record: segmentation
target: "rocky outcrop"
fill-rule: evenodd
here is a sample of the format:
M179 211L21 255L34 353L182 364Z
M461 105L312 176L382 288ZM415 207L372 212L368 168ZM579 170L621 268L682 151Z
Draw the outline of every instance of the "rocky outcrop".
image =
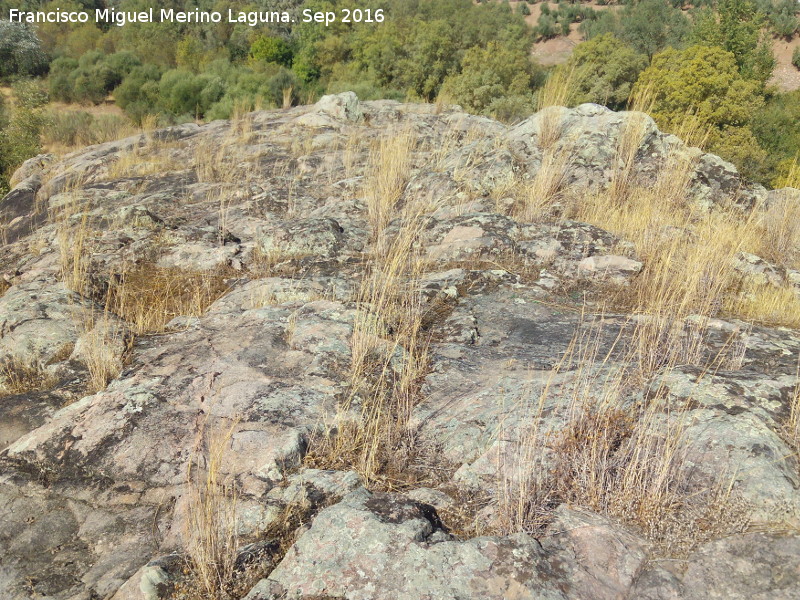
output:
M0 364L28 365L44 377L35 390L18 386L0 396L0 598L155 600L181 596L198 484L210 469L236 493L235 568L257 575L239 595L252 600L287 598L654 598L795 598L800 587L800 466L787 426L798 387L799 332L731 319L691 317L669 326L680 330L673 348L659 348L664 337L635 338L648 317L598 310L607 291L624 295L648 267L634 244L596 226L567 218L558 207L535 222L524 219L518 186L530 183L555 153L563 156L564 188L602 191L619 171L620 137L638 127L631 177L647 187L676 155L690 165L690 199L706 212L722 206L744 213L775 201L776 194L741 180L732 166L659 131L649 117L587 105L549 109L511 127L449 107L360 101L350 93L324 98L314 106L253 113L234 122L183 125L91 147L49 163L43 156L23 166L0 209L11 221L0 258L6 289L0 299ZM401 322L390 310L374 315L360 283L377 272L373 258L408 232L408 220L414 223L409 249L418 259L396 302L415 297L426 356L424 372L406 388L414 390L398 460L414 467L407 479L368 480L341 456L326 463L318 456L320 438L362 415L364 390L353 384L351 368L358 345L391 350L386 364L365 362L367 382L384 377L395 391L410 353L391 339ZM543 499L530 520L511 526L501 510L545 488L524 487L517 462L537 443L543 451L537 473L555 480L579 477L556 457L615 430L614 458L625 452L646 416L645 453L670 445L665 490L691 514L666 535L601 498ZM731 268L770 287L800 286L792 273L753 255L739 254ZM118 367L107 386L89 386L99 345ZM603 427L577 426L586 415L576 399L609 412ZM655 356L650 369L627 373L630 353L645 348ZM405 173L375 174L387 155L401 161ZM156 327L121 302L161 311ZM382 221L370 201L392 196L392 212ZM724 496L725 517L694 500ZM662 356L679 356L664 370ZM0 384L16 375L0 371Z

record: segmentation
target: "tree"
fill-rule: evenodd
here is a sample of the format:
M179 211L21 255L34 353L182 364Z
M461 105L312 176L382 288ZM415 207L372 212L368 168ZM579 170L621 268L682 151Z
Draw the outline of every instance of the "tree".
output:
M34 76L43 74L47 68L47 58L35 33L27 24L0 21L0 79L15 75Z
M680 10L673 7L663 0L642 0L641 2L628 4L622 12L619 37L639 52L645 54L650 59L657 52L670 46L679 47L688 35L690 29L689 22Z
M265 36L260 36L251 45L249 54L252 59L271 62L291 68L292 58L292 52L288 44L281 38Z
M749 128L751 118L764 103L760 82L743 78L732 53L715 46L692 46L681 51L668 49L654 57L651 64L640 76L634 88L634 94L639 90L647 90L652 93L654 104L652 115L663 129L670 131L680 131L689 120L709 129L708 148L747 172L754 173L758 170L752 163L766 158Z
M566 64L558 68L574 73L575 88L569 99L571 104L578 104L586 102L592 102L605 105L616 110L624 108L633 86L639 75L647 65L647 58L609 33L608 33L578 45Z
M484 48L477 47L469 49L464 56L461 73L448 77L443 85L442 92L469 111L509 120L525 116L531 112L533 104L532 93L535 88L542 83L543 72L534 66L525 54L503 46L495 42L491 42Z
M161 111L159 92L159 81L162 75L161 70L155 65L149 64L134 68L118 87L114 91L115 102L137 123L141 123L142 118L149 114L155 114Z
M738 70L734 55L718 47L710 46L692 46L684 50L668 49L654 57L650 66L642 72L634 89L650 88L655 101L653 117L669 128L680 125L689 114L693 115L703 123L717 128L746 125L755 111L764 103L757 81L744 79Z
M690 38L694 44L720 47L733 54L737 67L744 78L757 80L763 85L769 78L776 63L770 47L768 36L763 33L766 22L764 15L756 10L755 6L748 0L719 0L717 7L718 15L708 9L704 9L698 13Z

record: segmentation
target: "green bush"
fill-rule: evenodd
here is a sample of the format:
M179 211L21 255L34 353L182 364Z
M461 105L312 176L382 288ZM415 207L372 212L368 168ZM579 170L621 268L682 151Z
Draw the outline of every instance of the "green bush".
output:
M667 127L677 127L692 113L701 123L717 128L746 125L757 109L764 103L757 81L744 79L738 70L734 55L720 48L711 46L692 46L684 50L668 49L654 57L651 64L639 77L635 87L650 87L655 101L653 117Z
M85 53L79 60L64 57L57 59L52 63L49 84L51 96L60 101L100 104L116 86L117 87L132 70L141 64L138 58L130 52L123 51L108 55L96 50Z
M0 189L7 190L8 179L15 169L23 162L29 158L38 154L41 149L40 138L46 122L43 105L47 100L47 95L36 81L24 80L17 82L14 86L15 104L10 112L0 104Z
M756 10L754 4L748 0L718 0L717 13L705 8L697 14L690 38L694 44L720 47L733 54L737 67L744 78L756 80L764 84L770 77L775 64L769 38L763 31L766 21L764 14Z
M265 36L261 36L252 43L249 54L252 59L267 62L271 62L282 65L287 67L291 67L292 59L292 51L286 42L280 38Z
M759 180L765 183L774 183L775 179L780 175L779 168L782 161L790 160L800 153L800 90L787 93L777 94L768 99L763 107L754 114L750 125L759 145L768 152L768 164Z
M163 110L160 99L159 83L162 73L160 68L151 64L134 68L130 73L114 91L114 97L117 104L126 111L129 116L135 123L140 124L143 117L149 114L157 114Z
M792 64L798 69L800 69L800 47L795 47L792 54Z
M512 120L526 116L532 112L533 102L532 92L543 82L544 74L542 70L534 66L526 56L492 41L484 48L472 48L464 54L462 73L447 78L441 92L471 112L482 114L505 120Z
M576 87L570 97L570 104L589 102L605 105L615 110L623 109L627 102L633 86L639 75L647 66L647 58L609 33L608 33L578 45L566 64L559 68L572 72Z
M708 148L734 164L748 177L758 176L766 156L750 128L750 120L764 104L760 81L744 79L738 68L735 55L718 47L708 46L692 46L682 51L669 49L655 56L650 66L640 75L635 88L649 89L653 93L654 105L652 115L663 129L670 131L681 130L689 119L710 130Z
M37 76L46 72L48 62L46 54L41 47L41 43L34 30L26 24L14 23L0 20L0 78L7 78L13 76Z
M196 118L203 117L210 107L225 94L225 86L223 80L216 75L204 73L197 75L182 69L168 70L163 74L159 83L159 102L168 111L177 116L190 115Z
M542 15L539 19L537 25L534 29L535 34L542 40L546 40L557 36L559 32L556 21L549 15Z
M644 0L640 2L627 4L623 10L618 13L607 11L595 14L595 18L581 22L580 30L588 40L611 32L639 53L651 58L654 54L668 47L679 48L683 47L690 32L689 22L681 10L661 0Z

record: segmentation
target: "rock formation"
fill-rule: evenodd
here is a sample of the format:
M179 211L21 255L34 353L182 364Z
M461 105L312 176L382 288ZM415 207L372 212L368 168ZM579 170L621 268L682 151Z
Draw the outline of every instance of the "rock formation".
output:
M586 104L571 110L551 107L511 127L449 107L360 100L349 93L324 98L314 106L253 113L232 121L182 125L76 151L62 158L38 157L22 166L0 208L5 220L0 308L0 598L61 600L201 598L202 556L231 560L219 598L463 599L800 598L800 469L797 443L800 337L798 330L750 323L726 311L681 315L647 339L641 334L658 318L603 302L627 291L650 265L632 242L574 218L570 203L609 191L624 177L650 188L675 159L690 167L684 188L694 211L748 216L777 202L798 202L794 190L768 191L743 181L731 165L659 131L646 116ZM742 251L730 269L780 290L800 290L800 272ZM647 346L648 365L630 358L637 344ZM383 450L364 460L369 442ZM621 151L634 138L629 161Z

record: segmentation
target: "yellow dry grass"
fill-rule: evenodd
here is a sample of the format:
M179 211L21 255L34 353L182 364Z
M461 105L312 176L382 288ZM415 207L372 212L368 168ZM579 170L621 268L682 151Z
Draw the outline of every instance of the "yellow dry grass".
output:
M211 272L189 271L179 268L163 268L151 263L138 265L110 276L106 304L109 310L126 321L136 335L164 332L169 321L179 316L201 316L209 305L228 291L228 287L225 282L226 274L222 271Z
M397 206L410 172L410 156L414 141L409 131L403 130L393 137L380 139L372 149L365 192L374 236L374 251L367 264L355 301L358 308L353 325L349 390L337 410L312 442L306 464L331 468L355 468L370 485L393 487L399 483L393 478L409 475L414 450L413 434L408 426L412 408L418 399L419 387L428 365L428 341L423 330L423 306L418 284L426 262L415 247L423 222L424 206L418 204ZM392 216L398 219L398 227L390 233L385 227Z
M367 204L367 214L372 230L373 240L377 240L394 215L410 175L412 154L416 143L416 137L410 128L405 128L399 131L390 132L378 139L370 150L364 186L364 192Z
M239 539L237 523L237 491L232 480L226 477L223 472L226 448L238 423L234 421L227 430L206 432L206 424L201 428L193 455L187 469L187 489L188 501L185 526L186 548L191 575L190 591L207 600L231 600L230 593L236 578L236 562Z
M609 349L601 351L602 325L580 328L563 358L546 379L539 392L528 399L528 424L516 445L498 444L498 489L496 525L501 532L540 532L552 518L552 509L565 502L633 523L667 555L682 555L712 536L741 530L748 524L745 506L731 495L724 472L717 481L698 488L685 465L686 442L684 438L686 411L692 399L670 400L666 389L657 384L640 404L628 407L624 402L634 374L642 369L636 344L624 341L640 337L640 325L631 323L632 332L624 328ZM547 424L545 406L557 396L566 422L556 427ZM659 370L660 381L682 362L682 357L667 355ZM500 429L499 440L513 439L506 430ZM665 343L680 343L675 331Z
M10 395L21 394L50 389L57 384L58 378L44 369L41 365L31 362L27 362L11 357L0 362L0 397Z

